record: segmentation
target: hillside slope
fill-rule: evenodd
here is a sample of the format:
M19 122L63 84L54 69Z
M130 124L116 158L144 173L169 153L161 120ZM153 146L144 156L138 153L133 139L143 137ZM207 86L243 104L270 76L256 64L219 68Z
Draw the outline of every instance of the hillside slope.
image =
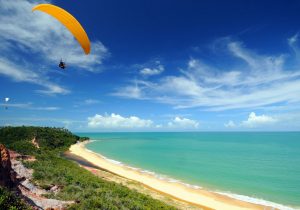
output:
M68 149L70 145L85 139L77 136L65 129L44 127L23 127L4 127L0 128L0 142L10 149L25 155L34 155L37 161L30 161L24 162L25 166L34 170L33 175L33 182L38 186L46 190L56 186L57 190L45 195L46 197L60 200L71 201L75 203L71 205L67 209L176 209L167 205L160 201L154 199L149 196L139 193L120 184L104 180L83 169L76 164L62 157L61 154ZM1 208L1 199L0 206Z

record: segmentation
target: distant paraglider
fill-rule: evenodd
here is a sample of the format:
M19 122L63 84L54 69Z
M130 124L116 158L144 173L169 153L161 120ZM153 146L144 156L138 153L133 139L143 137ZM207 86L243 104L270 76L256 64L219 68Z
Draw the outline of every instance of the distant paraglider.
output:
M39 4L32 9L32 11L34 11L38 10L48 14L53 17L55 18L69 30L77 40L78 42L81 46L83 50L86 55L90 53L90 42L87 34L84 29L78 21L69 13L63 9L54 5L50 4ZM61 60L58 66L62 69L66 69L66 63Z
M6 111L8 108L7 102L8 103L10 99L10 98L6 97L5 99L4 97L5 107Z

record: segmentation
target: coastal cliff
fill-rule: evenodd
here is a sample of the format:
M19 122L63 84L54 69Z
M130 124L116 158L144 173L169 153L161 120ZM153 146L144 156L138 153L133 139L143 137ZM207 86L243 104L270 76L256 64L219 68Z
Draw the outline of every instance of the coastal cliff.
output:
M10 154L7 148L2 144L0 144L0 185L4 187L11 188L15 187L14 186L14 182L15 184L17 180L16 178L16 174L14 170L12 169L11 165Z
M59 200L46 198L45 195L49 194L53 192L56 192L60 189L56 186L51 187L49 190L45 190L36 185L32 183L33 174L33 170L27 168L23 165L21 161L35 161L35 158L30 156L20 154L14 151L8 149L2 144L0 144L0 181L0 186L1 186L13 192L13 194L22 200L30 206L30 208L38 210L46 209L47 210L61 210L66 209L67 206L74 203L74 201L61 201Z

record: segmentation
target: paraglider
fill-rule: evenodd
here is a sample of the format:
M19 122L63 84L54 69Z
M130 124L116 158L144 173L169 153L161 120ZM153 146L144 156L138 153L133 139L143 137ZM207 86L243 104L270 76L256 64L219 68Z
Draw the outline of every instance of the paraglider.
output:
M66 67L65 61L64 63L62 60L62 58L58 66L62 69L65 69Z
M6 98L8 97L4 98L5 104L5 108L7 111L8 108L7 103L9 102L10 98Z
M78 21L69 13L63 9L57 6L50 4L39 4L32 9L32 11L36 11L37 10L46 13L55 18L69 30L73 35L81 46L85 54L88 55L90 52L90 42L87 34L84 29ZM58 66L63 69L67 68L66 67L65 63L61 60Z

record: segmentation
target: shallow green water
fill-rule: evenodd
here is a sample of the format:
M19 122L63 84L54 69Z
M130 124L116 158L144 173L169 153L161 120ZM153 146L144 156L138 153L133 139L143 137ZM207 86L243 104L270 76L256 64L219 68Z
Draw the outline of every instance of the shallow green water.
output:
M84 133L79 134L95 140L101 140L90 143L87 148L95 152L98 152L111 159L120 161L125 164L147 170L179 180L183 182L207 188L213 190L249 196L290 206L300 206L300 132L280 133L265 133L261 132L253 133L217 133Z

